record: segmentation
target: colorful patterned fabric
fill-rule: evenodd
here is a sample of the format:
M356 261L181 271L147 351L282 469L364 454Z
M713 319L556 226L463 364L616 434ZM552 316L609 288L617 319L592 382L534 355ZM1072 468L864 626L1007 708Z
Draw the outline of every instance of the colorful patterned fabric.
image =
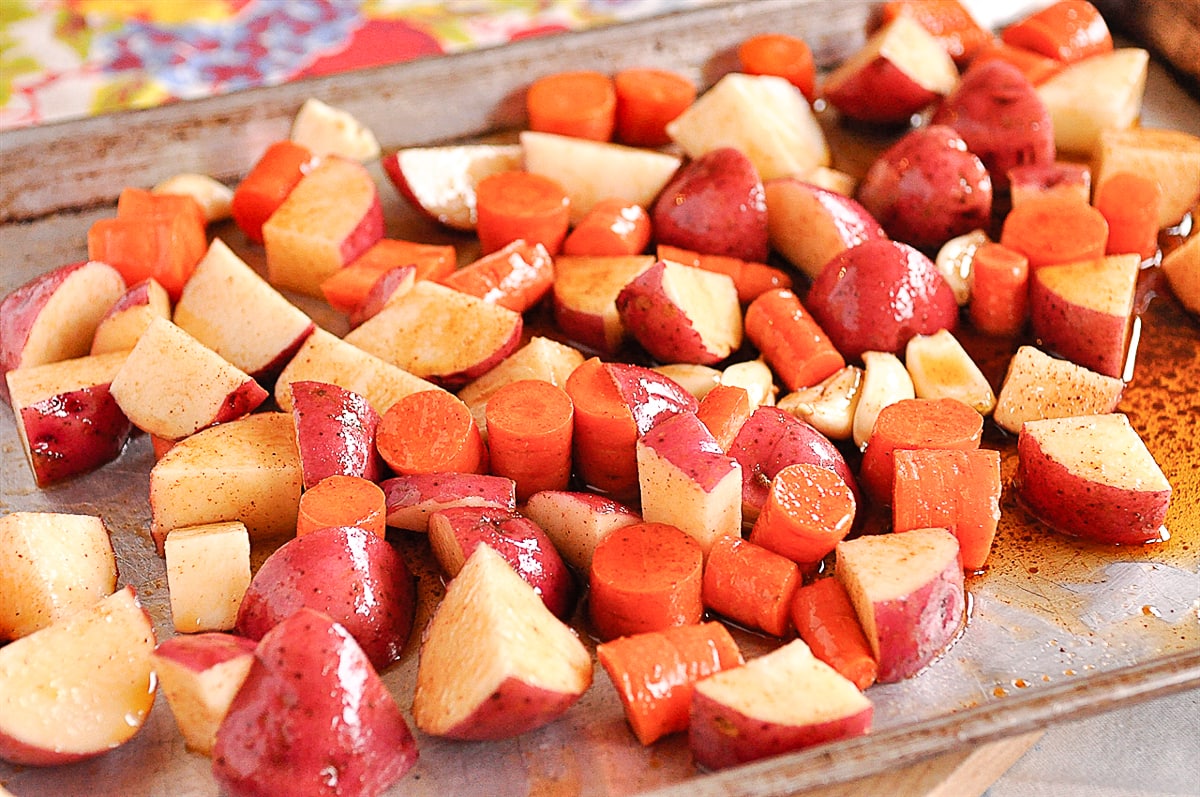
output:
M702 5L713 0L454 0L424 3L415 0L0 0L0 130L131 108L140 108L298 79L506 43L522 37L589 28Z

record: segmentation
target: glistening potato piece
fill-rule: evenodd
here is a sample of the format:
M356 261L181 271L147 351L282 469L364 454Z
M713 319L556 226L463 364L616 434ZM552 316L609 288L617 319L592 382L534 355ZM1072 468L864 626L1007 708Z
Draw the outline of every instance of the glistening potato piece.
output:
M1026 421L1082 415L1107 414L1116 408L1124 387L1123 382L1118 378L1097 373L1067 360L1054 358L1032 346L1021 346L1012 358L998 397L993 417L998 426L1013 434L1018 434Z
M159 644L153 655L154 670L188 749L204 755L210 755L219 725L250 669L256 644L254 640L223 633L210 632L172 637Z

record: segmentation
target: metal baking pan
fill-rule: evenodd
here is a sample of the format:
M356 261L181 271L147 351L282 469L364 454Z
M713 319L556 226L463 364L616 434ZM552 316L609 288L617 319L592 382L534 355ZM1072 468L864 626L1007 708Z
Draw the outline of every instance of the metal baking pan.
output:
M778 795L862 777L949 751L1200 685L1200 578L1200 454L1194 443L1195 420L1200 417L1200 328L1148 274L1135 376L1121 404L1174 485L1168 542L1135 548L1100 547L1052 534L1025 516L1006 493L1004 515L987 573L967 579L971 605L968 628L950 652L913 680L869 689L877 711L872 735L715 774L698 772L680 735L643 749L627 730L615 692L601 670L586 696L555 724L506 742L462 744L420 736L421 763L389 793L400 795L621 795L642 792L684 795ZM302 100L314 95L354 113L376 132L386 149L485 136L521 125L520 90L537 75L570 68L616 69L637 64L674 68L707 85L734 67L733 48L749 34L783 29L806 37L823 65L845 56L860 44L871 3L828 0L765 0L714 6L581 33L532 39L505 46L201 100L0 134L0 294L6 294L38 273L86 256L86 229L94 219L111 214L115 197L126 184L148 186L179 171L205 172L231 181L245 172L268 142L285 136ZM148 478L153 458L145 435L133 439L119 460L94 473L42 491L36 488L22 455L10 408L0 409L0 511L52 510L100 514L113 534L123 583L135 584L163 639L172 634L163 565L149 541ZM159 699L143 731L126 746L89 762L43 770L0 765L0 783L19 795L216 795L207 758L186 752L164 699ZM1200 105L1157 65L1152 67L1142 124L1200 132ZM378 171L391 236L457 242L409 213ZM403 660L384 675L406 713L416 672L415 638ZM1008 351L968 338L994 385L999 383ZM217 232L254 264L261 265L261 252L227 226ZM301 305L320 323L339 333L341 319L311 301ZM1011 444L996 437L989 443L1003 449L1006 480L1016 466ZM420 566L421 542L403 539L404 552ZM438 593L437 575L425 569L422 593ZM741 634L749 654L765 649L764 640Z

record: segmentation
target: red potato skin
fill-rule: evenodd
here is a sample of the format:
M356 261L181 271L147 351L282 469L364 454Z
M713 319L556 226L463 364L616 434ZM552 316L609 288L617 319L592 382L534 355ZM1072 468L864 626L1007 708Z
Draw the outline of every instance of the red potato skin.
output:
M34 327L37 314L63 282L75 271L87 265L87 260L66 265L35 278L8 294L0 303L0 374L22 366L25 345ZM87 353L82 351L78 355Z
M350 475L378 482L386 472L385 466L375 447L375 432L381 417L361 395L332 384L310 381L298 381L291 384L298 449L302 465L304 489L310 488L330 475Z
M660 260L655 265L632 280L617 296L616 307L624 326L658 362L713 365L725 359L728 353L709 349L693 320L666 296L663 286L665 264Z
M553 614L561 620L567 620L574 611L576 592L573 577L548 536L535 522L511 510L500 510L483 507L453 507L436 512L430 519L431 542L439 562L452 578L479 545L484 544L496 551L534 590ZM456 560L457 567L448 567L439 549L450 542L444 539L448 531L459 549L447 558Z
M449 738L467 741L485 741L507 739L546 725L561 715L579 699L580 695L539 688L524 682L518 678L510 677L500 684L492 694L459 723L439 735ZM520 706L522 711L514 711L513 706ZM536 706L538 711L529 711L530 706Z
M926 666L948 647L962 629L965 615L964 577L960 557L953 557L939 576L911 594L875 605L875 616L879 647L877 683L893 683L913 676Z
M1023 432L1018 437L1018 466L1016 479L1019 501L1042 521L1058 532L1106 544L1123 545L1137 545L1162 541L1163 527L1172 491L1144 491L1132 494L1111 486L1091 482L1071 473L1064 464L1053 460L1046 455L1035 438Z
M240 418L250 413L266 400L269 396L266 390L253 379L248 380L226 396L209 425L216 425Z
M1123 374L1131 320L1126 317L1107 314L1069 301L1048 289L1035 269L1030 277L1029 294L1029 311L1032 334L1049 350L1075 363L1107 376L1120 378Z
M747 522L752 521L766 502L770 487L770 482L779 471L791 464L806 463L826 468L838 474L850 488L854 495L856 505L861 505L861 498L854 475L835 445L815 429L786 412L773 407L757 408L739 431L727 453L741 464L743 475L743 516Z
M511 510L516 508L515 484L510 478L481 474L466 474L454 472L400 475L380 482L380 487L384 490L388 525L412 531L427 531L429 517L435 512L455 506L479 506Z
M992 205L992 180L982 161L967 149L967 145L951 127L934 125L910 132L876 159L860 183L856 195L859 202L884 228L890 236L925 251L934 251L951 238L989 225Z
M825 85L823 89L824 96L844 116L864 122L888 125L906 124L914 114L934 102L939 95L919 85L887 58L877 58L855 74L833 86Z
M1017 67L1001 60L989 60L970 67L955 90L945 98L932 117L931 124L950 126L965 140L967 148L979 158L991 176L994 190L1002 193L1010 187L1009 170L1016 167L1052 165L1057 157L1050 114L1031 83Z
M92 470L116 458L120 454L133 426L112 397L107 383L59 394L21 409L21 421L25 427L36 481L40 488Z
M238 634L260 640L283 620L306 607L326 614L345 627L378 670L398 660L412 628L416 603L415 581L403 559L389 544L375 534L356 527L332 527L294 538L275 551L259 568L243 598L236 624Z
M319 612L304 608L281 623L261 640L244 684L235 697L217 733L212 762L213 775L224 792L237 797L273 797L298 793L344 797L368 797L382 793L415 765L418 755L416 744L397 704L347 630Z
M812 286L804 304L848 362L860 360L863 351L883 351L901 355L909 339L918 334L931 334L942 329L954 331L958 322L958 306L951 288L928 257L907 244L890 240L872 240L838 254L824 267Z
M716 770L825 743L867 734L871 727L873 710L869 708L851 716L816 724L795 726L769 722L747 715L698 692L694 692L690 711L689 744L697 764L708 769Z
M683 166L661 192L652 209L651 215L656 242L702 253L728 256L754 262L765 262L769 253L769 241L766 204L762 181L749 158L737 149L720 147Z

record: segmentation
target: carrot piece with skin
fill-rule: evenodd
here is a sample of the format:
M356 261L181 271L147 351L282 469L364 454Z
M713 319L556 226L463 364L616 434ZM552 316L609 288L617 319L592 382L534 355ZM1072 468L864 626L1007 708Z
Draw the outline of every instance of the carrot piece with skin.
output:
M800 90L811 104L816 98L815 81L816 71L812 51L803 39L783 33L765 33L748 38L738 46L737 53L742 72L753 75L769 75L783 78Z
M890 505L893 493L894 473L894 454L896 450L927 449L967 450L979 448L982 434L983 418L976 410L956 399L915 399L903 399L883 408L876 419L863 456L859 482L879 504Z
M959 0L891 0L883 5L880 15L882 25L889 23L901 15L908 15L937 40L960 68L971 60L978 50L991 40L991 34L979 24Z
M746 337L755 345L790 392L817 384L845 366L845 360L795 294L789 289L777 289L763 293L750 304L745 314L744 325Z
M736 643L724 625L718 622L708 622L618 638L597 646L597 658L615 687L631 729L641 744L648 745L669 734L685 730L688 726L691 697L695 682L719 671L740 665L743 660Z
M1001 35L1004 42L1015 47L1021 47L1068 64L1076 62L1088 57L1112 51L1113 43L1109 29L1098 9L1086 0L1061 0L1005 28Z
M266 221L283 202L307 171L315 165L314 155L308 148L290 141L279 141L269 147L248 174L235 189L231 202L231 213L236 224L250 240L261 244L263 240L262 227Z
M696 414L699 420L709 429L722 451L728 451L742 426L749 418L753 410L748 393L745 389L737 386L718 384L709 390L700 401Z
M510 478L516 483L517 499L523 502L531 495L542 490L566 490L571 472L571 453L574 410L571 399L563 389L545 380L529 379L513 382L497 390L488 400L485 411L491 467L493 474Z
M817 565L851 531L857 510L857 503L853 492L842 477L827 468L809 464L797 463L783 468L772 479L766 502L763 506L749 536L750 541L794 562L806 572L814 571Z
M784 271L766 264L720 255L704 254L664 244L659 244L656 251L659 259L672 261L714 272L728 275L734 282L741 304L748 304L764 292L777 289L790 289L793 284L792 278Z
M732 537L722 537L710 548L704 569L702 597L705 607L743 625L780 638L790 630L790 612L793 595L802 582L800 571L795 562L750 541Z
M379 277L396 266L413 265L416 269L415 278L437 281L454 272L457 263L455 247L451 245L430 245L395 239L382 239L353 261L322 281L320 288L327 302L337 311L349 314L362 303Z
M376 432L376 446L381 456L396 473L404 475L445 472L486 473L488 465L487 451L469 408L453 394L442 390L427 390L410 394L397 401L383 414Z
M926 450L900 450L894 453L893 532L900 533L921 528L945 528L958 538L963 568L969 572L982 570L989 554L1000 517L1001 477L999 452L987 449L959 450Z
M320 529L334 526L343 527L351 526L361 528L383 538L386 532L386 501L382 489L370 480L355 476L335 474L323 479L304 492L300 497L296 536L302 536Z
M583 70L551 74L536 80L530 85L526 97L526 108L530 130L600 141L610 141L615 127L617 96L612 79L600 72Z
M1094 205L1108 222L1108 237L1106 245L1106 254L1121 254L1136 253L1144 261L1154 256L1157 250L1158 218L1162 197L1162 187L1152 178L1129 172L1118 172L1109 177L1097 189Z
M1002 60L1017 68L1033 86L1039 85L1061 71L1065 65L1060 61L1026 49L1009 45L997 39L979 48L972 61L972 65L986 62L990 60Z
M837 578L822 578L797 590L792 603L791 618L798 635L809 647L814 656L836 670L863 691L876 681L878 666L847 592Z
M1101 212L1075 198L1058 195L1044 195L1032 198L1013 208L1006 217L1001 232L1000 243L1027 256L1031 270L1047 265L1096 260L1104 256L1109 232L1108 224Z
M1028 315L1029 262L1024 255L1000 244L988 242L976 250L972 265L972 289L968 312L974 328L988 335L1013 337L1021 332Z
M602 492L611 494L619 500L636 497L638 492L636 456L636 443L639 433L634 418L603 362L597 358L591 358L575 369L567 379L565 389L574 405L573 467L585 483Z
M651 222L647 211L638 204L619 199L605 199L595 204L564 240L561 251L563 255L610 256L637 255L644 251L651 239Z
M507 171L489 175L476 185L477 230L482 252L486 254L497 251L512 242L521 239L530 244L541 243L552 256L559 253L569 225L569 200L562 186L550 178L523 171Z
M698 92L694 83L684 76L665 70L645 68L631 68L617 72L613 79L616 98L615 136L621 143L638 147L656 147L669 144L671 140L665 127L692 104Z
M602 640L674 627L699 623L703 614L702 593L703 554L699 543L675 526L661 523L643 522L618 529L610 533L596 546L589 575L589 614L596 636Z
M553 259L541 243L528 243L522 239L518 239L439 279L443 285L521 313L535 306L552 287L554 278Z

